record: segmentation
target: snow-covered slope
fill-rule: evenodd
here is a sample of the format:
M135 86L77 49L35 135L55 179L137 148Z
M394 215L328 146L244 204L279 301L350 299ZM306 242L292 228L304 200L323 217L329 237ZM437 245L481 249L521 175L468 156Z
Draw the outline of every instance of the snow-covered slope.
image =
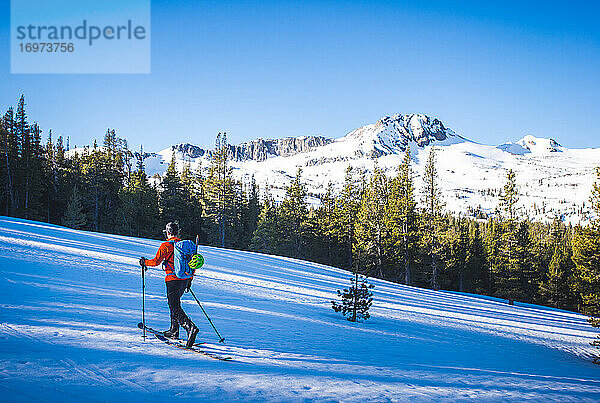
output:
M600 400L600 371L589 359L589 341L596 336L583 315L518 303L512 307L500 300L450 292L425 290L375 280L375 300L370 321L353 325L331 310L329 301L334 298L335 290L347 285L348 273L321 265L261 254L202 247L207 262L193 288L227 342L221 346L196 304L185 294L183 306L201 328L198 338L234 357L232 362L222 362L171 347L151 337L144 341L136 324L141 318L141 284L138 256L152 256L160 242L156 241L77 231L30 221L0 217L0 401L167 401L192 398L214 401L301 401L307 399L334 401L462 400L476 397L486 401ZM167 328L169 321L162 274L156 270L147 272L146 320L152 327Z
M307 143L305 138L285 139L288 152L279 154L255 148L266 141L251 142L232 147L232 164L236 177L249 181L253 175L262 187L271 186L276 199L284 198L284 190L299 168L303 168L303 177L310 193L316 196L325 192L327 185L331 182L336 190L341 190L345 169L348 165L371 172L375 162L390 175L394 174L401 162L406 145L410 145L414 156L418 188L429 150L433 145L437 146L440 181L447 210L452 212L466 214L468 210L479 210L484 213L493 214L498 205L497 195L506 180L506 174L509 169L515 170L521 196L520 206L532 219L551 220L558 216L570 223L586 222L592 214L588 200L594 179L594 167L600 164L600 149L568 149L552 139L544 139L528 135L516 142L496 146L479 144L461 137L437 119L421 114L387 116L377 122L357 129L335 140L313 137L320 140ZM207 170L210 163L208 150L203 150L187 145L175 145L145 159L149 175L163 174L174 152L180 169L187 161L194 169L200 166ZM318 198L312 197L309 202L318 204ZM254 144L251 152L247 152L249 144Z

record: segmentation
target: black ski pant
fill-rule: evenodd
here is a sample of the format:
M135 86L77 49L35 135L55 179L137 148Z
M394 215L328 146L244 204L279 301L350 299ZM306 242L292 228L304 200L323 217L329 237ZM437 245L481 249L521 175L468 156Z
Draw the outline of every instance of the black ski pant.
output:
M171 319L171 329L177 328L179 324L187 330L191 321L182 309L180 300L190 281L189 279L184 279L180 280L166 281L166 290Z

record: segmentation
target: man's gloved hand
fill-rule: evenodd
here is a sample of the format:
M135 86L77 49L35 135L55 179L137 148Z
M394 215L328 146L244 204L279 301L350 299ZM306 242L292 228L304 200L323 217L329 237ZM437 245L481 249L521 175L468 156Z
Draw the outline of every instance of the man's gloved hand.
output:
M139 264L143 267L147 266L146 265L146 259L143 257L141 257L139 261Z
M192 279L189 279L186 287L185 292L188 293L190 291L192 283Z

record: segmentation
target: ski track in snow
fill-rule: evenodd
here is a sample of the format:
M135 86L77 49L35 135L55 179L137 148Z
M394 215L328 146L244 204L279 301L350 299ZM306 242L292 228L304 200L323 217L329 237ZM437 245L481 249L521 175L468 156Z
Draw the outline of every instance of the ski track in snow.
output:
M336 297L336 290L347 286L350 273L323 265L248 252L201 247L207 263L194 283L196 293L226 341L221 345L194 300L184 294L183 307L200 327L199 337L207 349L232 356L233 361L223 362L168 346L151 336L144 341L136 325L141 319L141 284L138 256L152 257L160 242L81 231L0 216L0 401L163 401L169 398L220 401L404 401L452 401L476 398L488 401L598 401L600 397L600 369L589 360L595 352L589 344L596 334L580 314L520 303L510 306L500 299L452 292L424 290L373 279L375 300L370 321L353 325L331 310L330 301ZM146 282L146 321L153 328L167 328L169 323L162 271L149 269Z

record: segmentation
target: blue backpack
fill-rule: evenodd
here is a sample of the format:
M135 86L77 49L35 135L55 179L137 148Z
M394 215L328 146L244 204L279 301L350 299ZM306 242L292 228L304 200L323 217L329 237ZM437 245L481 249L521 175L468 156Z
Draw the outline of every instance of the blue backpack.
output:
M185 279L192 278L194 274L194 270L189 267L189 263L191 260L193 255L197 253L197 248L195 243L189 240L183 240L181 241L168 241L174 246L173 259L174 263L173 274L180 279Z

